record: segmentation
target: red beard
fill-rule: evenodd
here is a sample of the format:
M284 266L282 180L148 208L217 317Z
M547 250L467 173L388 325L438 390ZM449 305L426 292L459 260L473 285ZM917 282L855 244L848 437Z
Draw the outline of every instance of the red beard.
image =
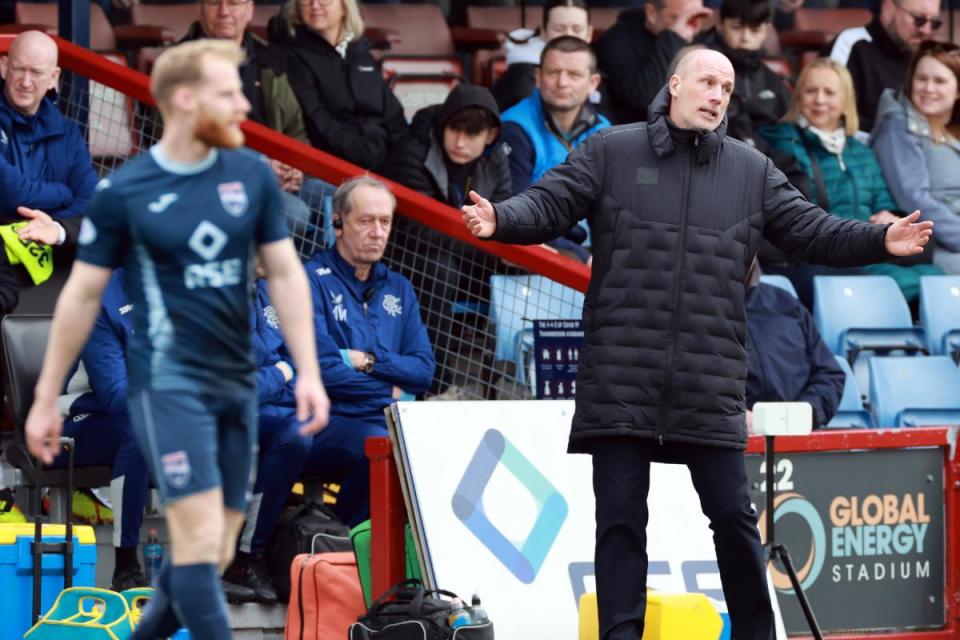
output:
M198 116L194 134L198 140L211 147L220 148L237 148L244 144L244 136L241 130L229 126L226 122L214 118L202 112Z

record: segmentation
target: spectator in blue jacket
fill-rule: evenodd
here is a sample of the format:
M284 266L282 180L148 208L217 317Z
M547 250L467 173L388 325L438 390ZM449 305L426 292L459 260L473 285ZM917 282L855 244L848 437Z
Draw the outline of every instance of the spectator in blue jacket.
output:
M814 428L825 426L836 413L843 391L845 376L832 353L822 339L811 315L800 301L790 293L778 287L759 282L760 268L755 259L748 277L748 292L746 298L748 373L746 386L747 426L751 428L753 405L757 402L808 402L813 406Z
M387 436L384 408L410 395L423 394L429 387L437 364L420 313L419 304L410 281L387 268L380 260L386 248L394 216L395 200L385 183L364 175L345 182L336 190L333 200L335 246L315 254L305 266L312 288L318 357L331 403L329 425L316 435L303 475L341 484L335 509L341 520L352 527L369 516L369 465L363 449L367 436Z
M89 340L81 353L80 362L82 366L71 378L65 394L61 398L61 411L67 416L64 421L64 435L75 439L75 461L78 466L97 465L112 465L111 498L114 515L113 543L115 550L115 565L111 588L116 591L148 585L137 556L142 520L149 490L147 469L130 426L126 400L127 386L125 351L132 327L128 315L131 309L123 284L123 270L116 270L103 294L101 310ZM55 461L55 466L66 464L65 454Z
M597 72L596 57L588 43L574 36L561 36L548 42L542 51L539 68L536 75L537 90L502 114L503 130L502 138L510 150L511 187L514 195L522 192L539 179L551 168L565 160L570 151L594 133L610 126L610 122L594 108L589 99L600 83L600 76ZM586 225L574 227L566 236L547 243L552 247L570 252L587 262L589 255L580 245L587 239Z
M282 355L283 340L277 314L268 297L266 282L257 262L257 281L250 313L252 340L257 368L259 403L258 437L259 453L256 478L245 524L239 539L239 548L232 563L224 573L223 580L228 599L233 602L254 601L269 604L277 602L277 593L264 562L264 555L271 532L305 463L313 441L299 434L300 423L296 419L296 401L294 395L295 372L291 359Z
M29 221L16 232L22 244L33 242L50 246L74 243L79 232L80 223L96 184L97 178L82 134L78 126L60 113L53 98L60 71L57 65L57 46L50 37L38 31L28 31L18 35L11 45L8 56L0 61L0 217L0 224ZM18 302L20 282L4 251L0 251L0 313L10 312Z

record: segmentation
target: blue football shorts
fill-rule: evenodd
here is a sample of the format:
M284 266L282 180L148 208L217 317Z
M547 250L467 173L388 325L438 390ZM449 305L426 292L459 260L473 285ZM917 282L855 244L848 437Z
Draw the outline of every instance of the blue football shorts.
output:
M255 392L216 395L204 393L144 389L130 393L128 400L132 427L164 504L215 488L222 488L224 506L239 511L245 511L251 495L256 472L257 446L257 396Z

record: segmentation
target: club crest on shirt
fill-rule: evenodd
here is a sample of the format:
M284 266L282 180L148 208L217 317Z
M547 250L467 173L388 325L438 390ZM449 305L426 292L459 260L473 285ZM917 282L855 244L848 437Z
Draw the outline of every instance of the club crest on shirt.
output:
M395 295L384 295L383 304L383 309L392 317L400 316L402 312L401 299Z
M218 185L218 192L223 208L230 214L236 217L243 215L246 211L248 206L248 199L243 182L238 182L222 183Z
M187 452L182 450L163 455L161 458L162 471L168 483L173 487L179 489L185 487L189 480L191 475L191 469Z

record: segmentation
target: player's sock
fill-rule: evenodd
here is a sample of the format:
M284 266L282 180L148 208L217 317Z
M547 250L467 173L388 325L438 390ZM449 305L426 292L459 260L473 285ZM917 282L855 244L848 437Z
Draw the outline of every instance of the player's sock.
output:
M192 640L222 640L232 637L221 584L214 564L192 564L186 565L174 566L171 573L171 592L177 614L189 631Z
M158 640L168 638L182 627L172 606L170 595L170 585L172 569L169 559L166 559L162 565L159 575L154 586L154 594L144 611L142 618L129 640Z

